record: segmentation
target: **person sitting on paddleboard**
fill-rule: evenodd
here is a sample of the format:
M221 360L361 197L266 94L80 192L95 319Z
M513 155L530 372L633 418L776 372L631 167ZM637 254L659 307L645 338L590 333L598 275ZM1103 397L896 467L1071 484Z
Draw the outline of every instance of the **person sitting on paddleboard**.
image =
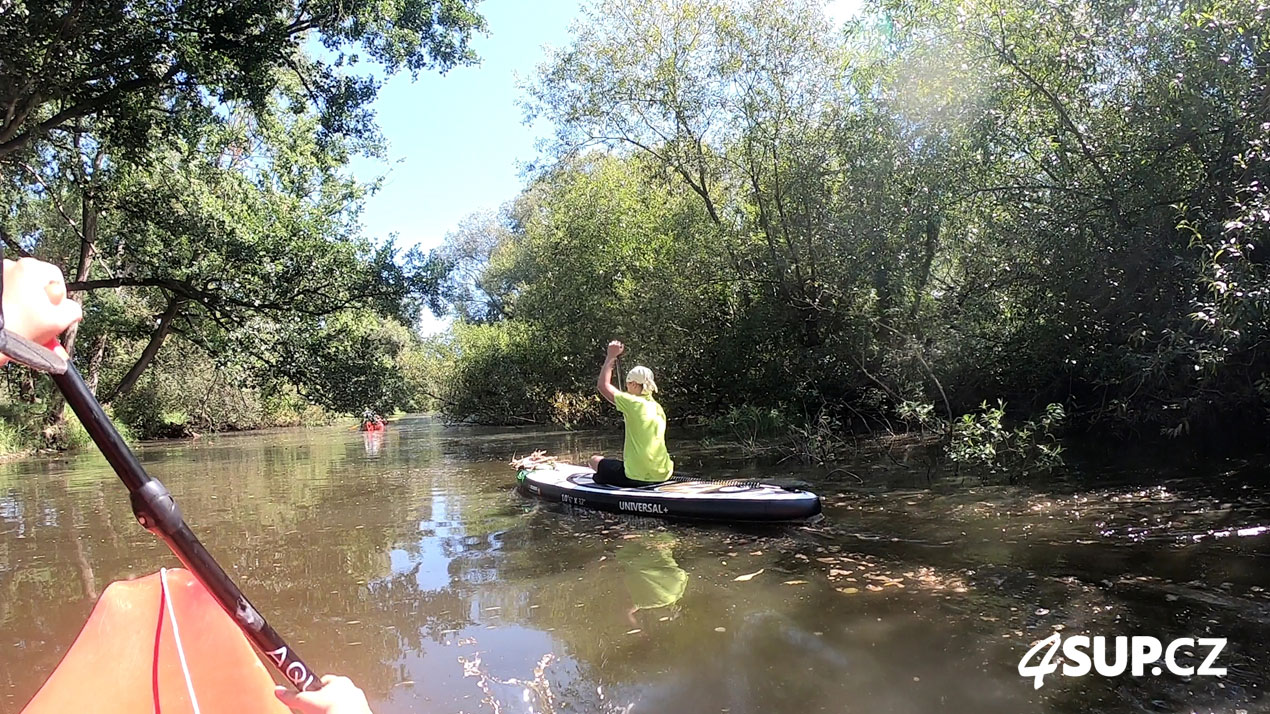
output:
M64 349L54 343L58 336L73 324L82 319L82 309L78 302L68 299L64 278L60 269L49 263L30 258L24 258L17 261L3 260L3 293L0 298L5 330L23 337L40 345L53 346L55 352L64 359L69 358ZM371 714L365 695L352 681L344 677L329 675L322 678L323 687L318 690L300 693L279 686L274 693L282 703L303 714ZM0 366L11 360L8 356L0 353Z
M590 460L596 483L624 487L641 487L666 481L673 474L673 462L668 454L665 443L666 416L663 409L653 396L657 389L651 369L636 365L626 376L626 391L619 391L612 385L612 374L616 360L624 351L624 345L617 340L608 344L606 357L597 380L597 389L602 396L622 413L625 425L625 439L622 460L595 455Z

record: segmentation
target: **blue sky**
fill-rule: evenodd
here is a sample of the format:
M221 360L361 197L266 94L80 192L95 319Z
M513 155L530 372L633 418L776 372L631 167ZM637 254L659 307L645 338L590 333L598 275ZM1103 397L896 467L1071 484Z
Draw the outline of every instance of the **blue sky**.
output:
M381 130L388 142L388 162L363 160L354 164L354 173L363 181L385 175L384 188L368 202L362 219L368 235L381 238L396 232L399 245L433 247L463 218L476 211L495 208L516 196L522 184L516 162L533 159L536 132L523 124L523 113L517 105L516 75L527 78L544 58L543 45L562 46L568 41L568 26L579 10L578 0L530 2L523 0L487 0L477 7L488 22L488 34L474 38L473 45L482 60L480 65L453 69L448 74L422 73L414 82L406 72L386 82L373 104Z
M582 0L485 0L477 8L488 22L488 34L475 37L472 45L482 60L478 66L455 68L445 75L422 73L413 82L407 73L393 77L383 86L373 106L388 146L388 161L359 160L353 164L354 175L363 180L386 177L381 191L367 202L362 219L367 235L380 239L396 233L398 246L435 247L462 219L476 211L491 210L514 198L523 185L517 165L535 158L534 141L550 129L544 126L525 126L515 77L528 79L545 56L544 46L561 47L569 41L568 27L579 13ZM835 19L843 20L860 6L861 0L833 0L827 9ZM426 333L440 329L444 323L428 319L422 327Z

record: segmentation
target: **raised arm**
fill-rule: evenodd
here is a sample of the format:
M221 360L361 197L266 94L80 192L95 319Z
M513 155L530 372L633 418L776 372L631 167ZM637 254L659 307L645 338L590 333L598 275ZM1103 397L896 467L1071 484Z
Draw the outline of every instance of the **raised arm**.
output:
M615 403L615 396L618 390L612 385L612 375L616 359L625 351L622 342L616 340L608 343L606 357L597 380L597 389L602 397L610 403Z

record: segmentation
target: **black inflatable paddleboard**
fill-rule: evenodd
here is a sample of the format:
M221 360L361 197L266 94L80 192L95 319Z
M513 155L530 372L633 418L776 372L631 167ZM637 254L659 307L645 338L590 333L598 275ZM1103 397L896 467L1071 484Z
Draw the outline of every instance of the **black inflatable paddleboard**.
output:
M820 513L821 505L818 495L807 491L749 480L714 481L674 478L662 483L640 488L628 488L597 484L593 480L594 471L590 468L568 464L556 464L551 466L518 471L520 493L547 501L612 512L657 517L725 521L791 521L807 519Z

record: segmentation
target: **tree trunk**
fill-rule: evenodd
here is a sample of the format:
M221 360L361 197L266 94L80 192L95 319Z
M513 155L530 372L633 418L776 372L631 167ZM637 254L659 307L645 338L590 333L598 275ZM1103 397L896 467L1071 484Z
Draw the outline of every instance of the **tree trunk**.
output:
M96 175L105 160L105 152L99 149L93 161L93 170L91 174L79 172L79 183L82 193L79 259L75 274L75 282L87 281L93 262L99 215L95 192ZM43 420L46 425L46 433L56 438L61 435L64 429L63 417L64 400L60 392L54 392L50 398ZM60 341L70 357L74 356L74 347L80 323L75 323L64 332ZM67 292L67 298L83 303L83 292Z
M942 221L941 216L931 215L926 218L924 234L924 253L921 266L913 291L913 303L910 310L909 318L910 322L915 320L920 309L932 271L933 262L938 250Z
M92 393L96 395L100 375L100 371L109 340L107 336L103 334L99 340L97 347L90 361L86 383Z
M17 370L20 374L19 389L19 399L23 402L29 404L34 404L37 398L36 385L35 378L37 374L34 370L26 369Z
M182 304L178 298L170 298L166 309L160 318L159 323L150 340L137 361L111 393L101 401L108 403L119 396L129 393L135 386L141 375L154 359L170 331L175 320L179 315Z
M99 213L94 188L90 185L85 187L82 202L82 225L79 260L75 274L75 282L83 282L88 280L95 255L95 245L98 231ZM63 334L62 343L67 352L73 355L73 349L79 326L77 322ZM83 302L83 291L68 292L67 297L81 303Z

